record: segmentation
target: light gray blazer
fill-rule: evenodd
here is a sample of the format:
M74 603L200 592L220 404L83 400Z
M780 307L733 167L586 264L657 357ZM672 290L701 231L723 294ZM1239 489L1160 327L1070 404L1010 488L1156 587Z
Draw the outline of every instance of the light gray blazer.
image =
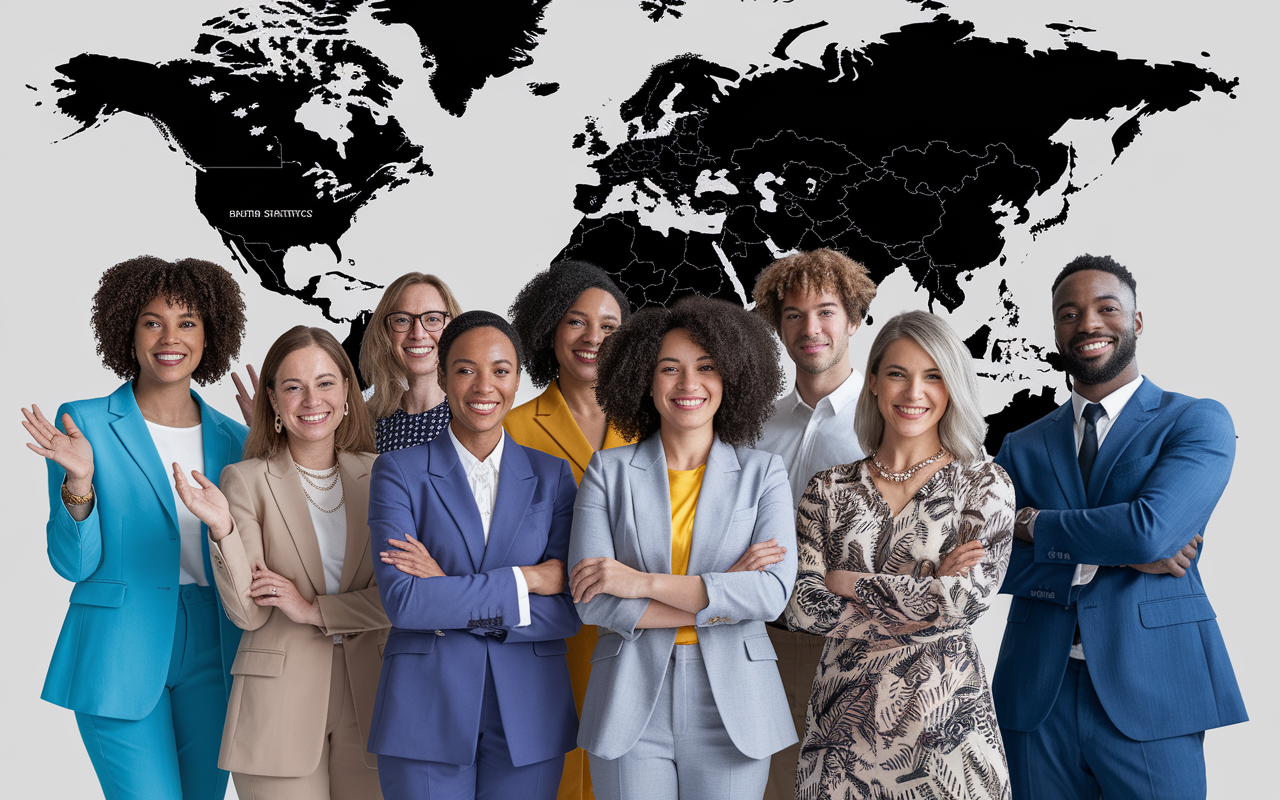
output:
M708 460L696 510L688 574L702 575L710 603L696 615L699 644L717 709L735 746L747 757L763 758L798 741L764 621L776 619L786 605L796 574L796 536L790 488L781 458L771 453L730 446L715 438ZM669 486L664 449L656 433L637 444L595 452L582 479L575 504L569 555L570 567L587 557L607 556L647 573L670 574L672 536ZM657 701L677 629L635 629L650 600L619 598L604 594L575 606L584 623L600 627L579 728L578 745L600 758L615 759L629 751L643 733ZM785 560L763 571L725 573L751 544L775 538L787 548Z

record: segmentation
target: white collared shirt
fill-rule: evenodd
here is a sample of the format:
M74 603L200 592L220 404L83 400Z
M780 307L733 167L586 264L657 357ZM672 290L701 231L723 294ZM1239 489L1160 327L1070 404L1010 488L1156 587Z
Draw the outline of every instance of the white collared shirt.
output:
M1140 377L1122 386L1100 400L1104 413L1095 423L1098 448L1100 454L1103 442L1119 415L1142 383L1144 378ZM1074 418L1074 433L1077 455L1082 445L1087 423L1083 416L1083 412L1086 406L1093 402L1083 397L1073 390L1071 394L1072 407ZM1085 585L1091 582L1097 571L1097 565L1077 564L1071 585ZM1073 644L1070 656L1084 660L1083 644Z
M844 382L812 407L806 404L796 388L776 402L773 416L765 424L762 437L755 445L756 449L778 454L783 460L793 494L793 504L796 508L814 473L839 465L859 460L865 456L858 442L854 427L857 400L863 385L863 375L853 369Z
M450 425L447 430L464 470L481 518L485 542L487 546L496 499L496 495L506 436L505 432L491 452L482 462L459 441ZM515 579L518 596L520 620L516 627L524 627L531 623L527 583L519 567L512 567Z

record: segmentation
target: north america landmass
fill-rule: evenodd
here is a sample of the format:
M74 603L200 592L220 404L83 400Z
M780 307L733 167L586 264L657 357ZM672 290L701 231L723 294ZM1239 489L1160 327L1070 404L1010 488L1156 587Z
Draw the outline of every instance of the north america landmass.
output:
M781 32L772 50L741 70L689 53L654 66L643 83L616 107L626 138L609 144L595 117L566 145L588 156L598 182L578 186L575 208L582 215L557 258L574 257L600 264L616 278L634 306L666 304L691 291L746 304L756 277L778 254L820 247L838 248L867 266L877 283L904 268L930 305L953 311L967 300L963 286L977 271L1005 263L1006 226L1023 225L1034 235L1067 222L1071 197L1088 185L1075 177L1076 152L1053 135L1070 121L1119 119L1111 143L1116 159L1136 141L1144 118L1175 111L1214 91L1232 97L1238 84L1188 62L1151 63L1089 48L1065 35L1062 48L1033 50L1017 39L994 41L978 35L973 23L945 14L886 33L858 48L832 40L812 64L788 54L797 38L822 36L823 20ZM534 62L548 0L510 0L500 12L476 4L421 4L409 0L289 0L228 11L204 24L193 48L181 58L155 64L85 52L59 65L57 109L81 125L71 136L95 128L120 112L150 118L169 147L195 168L194 202L240 267L253 273L267 290L296 298L350 328L344 344L354 359L369 316L338 317L330 305L336 287L379 289L356 274L339 243L358 212L411 180L430 180L430 160L452 155L424 152L388 110L393 93L404 83L349 33L350 16L364 6L381 25L409 25L419 42L432 97L420 99L461 118L471 98L492 82ZM1012 375L995 371L981 375L1033 382L991 417L987 446L993 453L1004 435L1053 409L1056 356L1020 337L1002 338L990 325L961 332L974 357L996 365L1017 362L1035 366ZM336 267L291 286L285 275L285 256L294 246L329 248ZM1018 309L1003 282L996 331L1017 329ZM699 221L687 229L649 224L646 212L661 208ZM1030 201L1058 191L1062 208L1054 216L1031 220ZM558 91L559 83L529 83L529 91L539 97Z

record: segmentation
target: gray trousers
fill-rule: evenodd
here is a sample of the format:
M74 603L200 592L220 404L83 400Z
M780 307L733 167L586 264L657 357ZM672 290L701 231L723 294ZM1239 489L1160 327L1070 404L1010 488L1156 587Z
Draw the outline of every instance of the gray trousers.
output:
M769 770L769 758L753 759L742 754L733 743L723 725L715 703L699 647L695 645L677 645L667 667L662 687L650 720L636 745L620 758L609 760L589 755L594 792L599 800L756 800L763 796Z

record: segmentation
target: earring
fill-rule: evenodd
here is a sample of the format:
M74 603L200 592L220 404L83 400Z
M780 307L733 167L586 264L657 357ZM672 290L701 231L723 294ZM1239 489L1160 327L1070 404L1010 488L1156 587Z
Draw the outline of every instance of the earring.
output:
M282 420L278 412L275 417L274 425L275 431L278 435L282 430Z
M344 403L344 416L347 416L349 412L349 403Z

